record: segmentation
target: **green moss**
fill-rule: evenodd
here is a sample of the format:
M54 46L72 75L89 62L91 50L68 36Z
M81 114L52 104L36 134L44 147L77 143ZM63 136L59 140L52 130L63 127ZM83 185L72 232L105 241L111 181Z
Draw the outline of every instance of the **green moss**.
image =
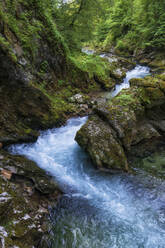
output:
M43 37L52 44L52 48L57 51L61 54L65 54L69 53L67 46L58 31L55 23L52 16L53 12L51 1L36 1L32 0L25 3L23 0L19 0L17 1L6 1L5 9L3 3L0 3L1 10L0 11L0 17L3 22L5 27L4 36L8 41L10 45L14 42L13 38L19 42L24 51L27 56L29 56L28 53L30 53L33 59L37 54L40 42L39 42Z
M131 104L134 104L136 100L131 94L119 94L121 95L117 96L116 101L120 102L118 103L121 104L123 106L127 106Z
M18 62L17 61L17 58L13 51L9 42L5 40L5 38L0 35L0 46L3 51L9 56L14 63Z
M70 58L77 67L81 70L88 73L91 79L95 75L96 75L104 79L107 79L109 76L109 63L98 56L94 55L78 54L73 54Z
M165 59L163 58L156 58L156 59L149 63L149 66L157 68L158 67L159 68L163 68L161 69L165 68Z
M165 93L165 77L164 80L163 77L161 77L162 80L160 80L159 85L161 90Z
M28 134L30 134L32 131L32 129L28 128L26 130L25 128L25 133Z
M56 93L48 91L46 88L46 84L44 81L43 83L39 85L35 85L35 87L39 88L44 94L45 95L47 96L51 103L51 110L54 117L57 121L63 119L63 121L65 120L66 116L66 114L72 113L76 110L75 109L74 105L68 102L68 99L73 95L74 89L73 89L70 87L64 88L57 92ZM64 83L64 81L62 79L60 82ZM46 119L46 116L45 117Z
M151 101L155 101L158 100L158 101L162 98L164 98L164 95L162 91L158 88L154 89L156 88L148 87L146 90L149 97Z
M158 78L164 81L165 81L165 73L161 74L156 76L158 77Z
M165 85L164 81L159 78L159 76L155 75L157 76L151 77L152 76L147 77L144 79L131 79L130 82L131 86L135 86L134 87L138 86L137 91L137 95L143 104L150 106L151 105L152 107L154 103L155 105L157 100L160 103L164 98Z
M150 105L151 103L150 97L149 96L144 88L138 88L139 97L142 103L144 103L146 106L146 104Z
M158 86L158 79L148 76L149 77L147 77L144 79L138 78L134 78L130 80L130 85L133 86L148 87L154 87L154 88Z

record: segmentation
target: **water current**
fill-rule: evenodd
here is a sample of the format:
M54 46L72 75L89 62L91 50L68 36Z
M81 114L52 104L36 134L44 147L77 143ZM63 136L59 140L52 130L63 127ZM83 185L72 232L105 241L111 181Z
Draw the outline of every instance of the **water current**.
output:
M122 84L117 84L114 91L111 94L112 97L116 96L123 88L128 88L130 87L129 80L136 77L137 78L143 78L149 75L150 73L150 69L149 67L137 65L134 69L127 72L125 79L124 79Z
M33 160L42 168L49 172L58 183L64 194L56 208L52 210L51 218L53 223L51 248L165 248L165 182L152 176L141 169L137 169L136 175L130 175L126 173L110 174L96 170L86 153L77 144L74 139L76 133L86 121L88 117L68 119L66 126L49 130L41 134L36 143L27 145L16 145L11 148L13 153L24 155ZM129 79L133 77L143 77L147 75L149 71L148 67L137 66L136 68L128 72L127 76L122 85L117 86L113 96L123 87L129 87Z

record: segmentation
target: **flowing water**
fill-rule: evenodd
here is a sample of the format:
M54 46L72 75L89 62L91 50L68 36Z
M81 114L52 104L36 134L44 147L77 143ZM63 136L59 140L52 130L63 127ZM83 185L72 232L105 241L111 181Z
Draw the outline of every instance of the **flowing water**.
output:
M150 69L149 67L137 65L134 69L127 72L126 75L126 76L122 84L120 84L116 85L115 89L112 93L111 96L113 97L117 95L121 90L125 88L129 88L130 87L129 80L136 77L137 78L144 78L146 76L150 75Z
M16 145L11 148L13 153L22 154L35 161L42 168L52 174L65 194L61 199L56 208L52 210L51 218L53 223L51 248L165 248L165 184L163 180L154 177L138 168L136 175L130 175L122 173L111 175L96 170L88 157L77 144L74 139L76 133L86 121L87 117L81 118L73 118L68 121L66 126L49 130L42 133L35 144L27 145ZM136 72L138 72L138 76L146 75L146 68L141 67L137 67L132 71L127 74L127 78L133 76L137 76Z

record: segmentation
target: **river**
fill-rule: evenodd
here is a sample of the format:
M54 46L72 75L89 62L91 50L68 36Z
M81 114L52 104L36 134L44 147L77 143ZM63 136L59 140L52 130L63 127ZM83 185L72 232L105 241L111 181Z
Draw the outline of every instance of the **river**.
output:
M73 118L69 120L65 126L42 132L36 143L32 144L15 145L11 147L12 152L16 154L22 154L35 161L42 168L51 173L64 193L56 208L52 210L51 217L53 228L51 232L52 241L50 247L53 248L165 248L165 181L152 176L141 169L137 169L136 175L132 175L125 173L120 173L112 175L101 172L95 169L86 153L77 144L74 139L76 133L86 121L87 117L81 118ZM127 76L122 85L129 86L129 79L133 77L145 77L149 72L149 68L137 66L136 68L128 72ZM117 92L121 84L115 88Z

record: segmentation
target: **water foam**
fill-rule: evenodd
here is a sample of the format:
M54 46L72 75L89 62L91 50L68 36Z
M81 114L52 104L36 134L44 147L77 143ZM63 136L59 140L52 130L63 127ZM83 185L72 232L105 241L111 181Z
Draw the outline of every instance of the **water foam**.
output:
M54 240L51 247L58 248L68 247L77 248L143 248L164 248L165 232L165 207L162 199L165 199L164 189L165 185L163 182L143 173L139 176L127 175L128 174L108 175L103 172L98 172L92 165L90 160L77 144L74 139L76 133L85 122L87 117L70 119L65 126L43 132L35 144L27 145L16 145L11 147L12 153L22 154L33 160L42 168L52 174L65 194L61 201L52 214L52 218L55 223L53 232ZM127 78L124 82L125 86L129 86L128 80L133 77L141 77L149 74L149 69L145 67L137 66L134 70L127 73Z

